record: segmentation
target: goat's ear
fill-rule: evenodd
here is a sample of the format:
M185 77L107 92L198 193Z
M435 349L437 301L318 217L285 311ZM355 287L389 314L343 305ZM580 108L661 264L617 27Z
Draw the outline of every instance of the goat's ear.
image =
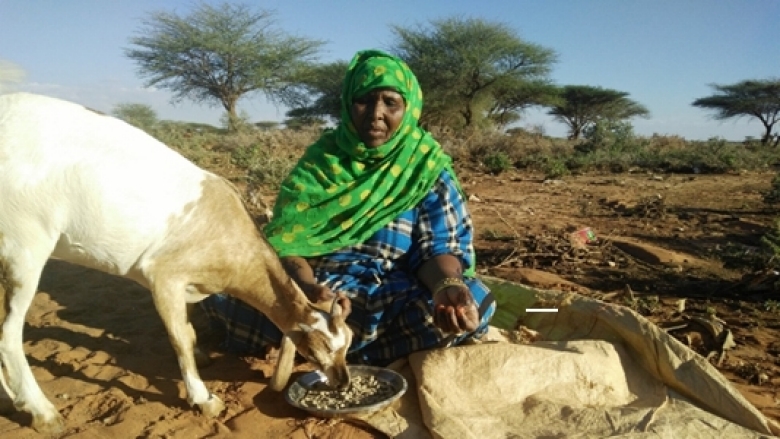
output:
M299 323L298 325L301 330L305 333L309 333L313 331L314 329L310 326L304 323Z

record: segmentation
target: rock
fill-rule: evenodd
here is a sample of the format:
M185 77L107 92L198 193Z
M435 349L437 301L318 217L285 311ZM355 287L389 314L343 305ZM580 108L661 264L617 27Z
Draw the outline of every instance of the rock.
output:
M653 265L660 265L670 267L678 270L682 270L684 266L703 266L712 265L712 262L696 258L694 256L668 250L652 245L621 237L612 237L611 240L613 245L622 251L637 259Z
M492 271L492 275L531 286L544 289L553 289L565 291L588 292L587 288L583 286L569 281L553 273L529 268L497 268Z

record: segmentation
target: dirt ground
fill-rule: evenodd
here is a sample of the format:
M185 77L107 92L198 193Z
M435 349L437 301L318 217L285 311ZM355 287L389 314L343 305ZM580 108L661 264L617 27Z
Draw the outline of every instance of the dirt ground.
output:
M543 288L569 290L630 306L660 325L679 327L672 332L712 361L756 407L772 419L779 421L780 349L780 300L774 286L776 274L724 266L723 256L740 252L744 259L753 254L778 213L761 203L761 192L767 190L773 174L711 175L655 175L646 173L567 177L559 181L522 173L492 175L463 171L461 177L475 218L479 271ZM383 438L365 427L313 419L285 404L279 395L266 388L272 366L263 360L215 354L215 363L201 372L208 387L222 397L229 409L217 420L207 420L187 405L176 360L147 291L133 282L58 261L51 261L45 271L25 329L25 350L42 389L67 419L65 438L194 438L198 437L279 438ZM29 416L4 406L0 418L0 438L36 438ZM572 233L589 226L592 239L572 239ZM206 344L213 343L203 321L195 322ZM700 323L717 321L715 330Z
M750 260L760 247L761 237L774 227L774 220L780 213L762 202L762 193L769 189L773 173L745 173L737 175L663 175L639 173L567 177L561 180L546 180L525 174L491 176L482 174L464 175L464 186L472 198L471 206L479 236L476 246L481 272L544 288L573 291L629 306L665 328L685 327L669 331L704 356L710 355L712 363L766 416L780 422L780 340L780 295L775 284L780 279L775 271L761 271L732 262ZM571 234L589 227L595 240L572 239ZM714 330L698 324L717 320ZM729 333L733 336L733 348L724 337Z

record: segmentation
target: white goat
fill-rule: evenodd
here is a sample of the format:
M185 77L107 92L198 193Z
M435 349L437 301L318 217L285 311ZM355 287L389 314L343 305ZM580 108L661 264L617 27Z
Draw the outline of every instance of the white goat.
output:
M50 256L132 279L151 290L154 304L164 323L177 356L190 404L197 404L205 415L216 417L225 407L221 400L209 392L199 376L194 356L195 334L187 316L187 305L220 290L239 298L267 315L286 336L271 387L281 390L289 379L295 348L321 369L333 385L344 386L350 380L345 357L352 335L337 304L328 312L315 307L285 272L277 256L258 231L235 188L224 179L203 170L142 131L116 119L61 100L25 93L0 96L0 324L0 360L7 370L8 383L0 372L0 381L17 408L33 414L33 427L40 432L57 432L63 428L63 419L36 383L23 351L23 324L46 261Z

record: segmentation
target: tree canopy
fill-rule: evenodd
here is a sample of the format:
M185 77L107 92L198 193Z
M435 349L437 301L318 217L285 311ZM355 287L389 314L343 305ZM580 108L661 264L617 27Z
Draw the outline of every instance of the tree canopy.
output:
M710 86L716 90L715 94L695 100L691 105L702 108L715 110L714 118L721 120L744 117L754 117L760 120L765 129L761 142L768 145L775 136L774 144L777 145L780 140L780 134L773 135L773 127L780 119L780 79L770 79L768 80L746 80L734 84L724 85L713 84Z
M487 117L498 127L504 127L520 119L522 111L533 106L550 106L557 102L558 87L546 80L534 80L530 81L523 81L513 84L508 84L496 88L493 93L493 102L487 111Z
M274 27L276 23L272 13L242 5L224 3L216 6L201 3L188 17L166 12L153 12L142 23L137 35L129 40L135 47L126 50L126 55L138 63L140 75L148 79L144 85L170 89L174 94L174 101L186 99L222 106L231 120L236 119L236 104L241 97L251 92L263 92L270 102L285 104L296 103L301 100L294 87L300 74L313 62L322 42L288 35Z
M510 113L519 111L534 103L539 94L528 91L535 85L543 85L557 56L552 50L522 40L513 29L503 24L474 19L448 18L411 28L392 26L396 39L391 51L407 62L417 76L426 97L421 123L447 125L454 127L469 127L491 120L491 115L502 114L504 118L511 118Z
M553 116L557 120L569 126L569 139L579 139L584 129L593 125L600 120L617 121L625 120L636 116L647 117L650 113L644 106L628 98L628 93L615 90L592 86L578 85L568 85L559 88L558 97L558 102L551 106L548 114Z
M302 88L300 95L307 97L300 105L288 111L285 115L292 119L302 119L311 118L315 120L323 118L327 118L336 123L340 118L340 101L344 76L349 64L347 61L337 61L330 63L324 64L313 67L300 77L298 87Z

